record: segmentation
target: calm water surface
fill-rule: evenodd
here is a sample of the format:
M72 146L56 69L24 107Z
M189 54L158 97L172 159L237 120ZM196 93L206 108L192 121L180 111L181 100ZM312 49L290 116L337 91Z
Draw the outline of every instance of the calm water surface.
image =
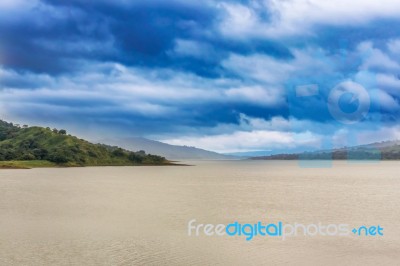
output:
M349 164L345 162L337 162L329 169L309 169L299 168L296 162L231 161L221 162L192 162L196 166L186 167L110 167L18 170L0 170L0 265L322 265L400 265L400 162L383 162L376 164ZM308 237L300 236L283 241L276 238L256 238L248 243L242 237L187 237L187 222L194 218L200 223L229 223L237 220L244 223L256 221L318 223L379 224L383 226L385 235L381 238L348 236L342 237Z

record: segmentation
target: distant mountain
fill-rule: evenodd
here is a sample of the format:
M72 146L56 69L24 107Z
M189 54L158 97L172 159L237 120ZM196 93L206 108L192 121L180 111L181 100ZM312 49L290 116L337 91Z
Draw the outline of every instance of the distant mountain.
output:
M223 155L231 156L235 156L243 158L246 158L258 156L267 156L271 154L271 151L249 151L247 152L237 152L227 153L223 153Z
M399 139L394 141L387 141L374 143L365 145L361 145L352 147L345 147L337 149L316 151L311 152L295 153L284 153L264 156L253 157L249 159L258 160L295 160L299 159L312 160L331 160L329 159L338 160L400 160L400 143Z
M138 137L130 137L132 138L116 139L107 139L102 141L109 143L113 145L117 145L126 149L133 150L144 150L149 153L153 154L157 154L167 158L167 159L172 160L224 160L235 159L238 157L225 155L210 151L193 147L173 145L168 144L161 142Z
M146 154L144 151L134 152L124 149L118 147L101 144L94 144L82 139L67 134L66 130L60 130L33 126L35 127L21 126L12 124L0 120L0 161L25 161L25 164L32 165L39 165L86 166L123 165L164 164L169 162L164 157ZM2 163L0 166L11 165Z

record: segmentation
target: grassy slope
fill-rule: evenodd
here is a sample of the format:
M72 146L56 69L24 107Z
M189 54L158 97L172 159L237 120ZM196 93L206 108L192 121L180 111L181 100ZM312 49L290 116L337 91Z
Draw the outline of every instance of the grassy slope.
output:
M31 160L29 161L0 161L0 169L25 169L36 168L40 168L57 167L58 165L52 162L51 162L44 160Z
M163 157L145 154L142 152L135 153L115 147L98 144L94 144L76 137L55 132L47 128L37 127L19 128L7 123L0 121L0 167L5 168L22 168L41 167L64 166L104 166L113 165L117 166L130 165L157 165L169 163Z

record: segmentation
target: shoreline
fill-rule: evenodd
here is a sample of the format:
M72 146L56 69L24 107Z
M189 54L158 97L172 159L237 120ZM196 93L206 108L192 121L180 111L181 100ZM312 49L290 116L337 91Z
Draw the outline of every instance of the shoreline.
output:
M174 161L168 161L164 163L158 164L138 164L134 165L126 164L106 164L90 165L92 164L85 165L73 164L75 163L67 164L57 164L49 161L41 160L33 160L31 161L0 161L0 170L5 169L3 170L16 169L22 169L45 168L69 168L92 167L121 167L144 166L191 166L191 165L179 163L174 163Z

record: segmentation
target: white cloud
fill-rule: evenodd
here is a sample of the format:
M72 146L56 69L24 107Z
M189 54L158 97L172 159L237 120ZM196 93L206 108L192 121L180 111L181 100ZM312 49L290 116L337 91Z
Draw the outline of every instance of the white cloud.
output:
M372 42L364 42L359 45L357 49L359 53L361 58L364 57L363 63L360 67L360 69L367 70L377 70L396 71L400 69L399 64L388 55L380 50L381 49L374 48Z
M82 73L57 76L53 77L43 74L35 74L27 72L20 73L0 67L0 77L2 81L2 92L0 96L0 102L5 108L7 114L18 113L29 105L32 113L57 107L61 117L69 112L85 114L98 110L113 112L121 112L131 114L138 114L150 117L188 116L193 106L223 103L254 104L266 107L275 107L284 103L284 96L282 91L276 88L260 86L250 86L238 80L232 79L207 79L191 74L164 69L154 69L150 70L126 67L119 64L107 63L97 64L87 63L81 66L87 70ZM182 108L186 106L191 106L187 114ZM86 105L82 106L76 104L83 101Z
M400 2L396 0L384 0L380 1L368 0L338 0L334 1L324 0L260 0L258 1L253 1L247 6L238 4L226 3L220 5L226 14L220 25L220 29L223 34L238 38L245 38L249 36L254 36L279 37L291 35L295 35L312 34L311 30L314 25L361 25L379 18L387 19L392 18L398 18L400 14ZM259 14L261 10L268 14L268 21Z
M220 27L221 32L225 35L231 36L235 36L239 38L246 38L249 34L257 34L257 29L261 28L266 25L262 21L258 16L254 9L248 6L243 5L235 3L222 3L218 6L226 12L226 16L222 21Z
M301 147L308 150L312 150L321 148L323 136L317 133L312 133L313 129L322 127L316 122L304 120L299 120L292 118L288 119L278 116L273 117L268 120L262 118L252 117L241 113L239 116L239 124L221 124L215 127L214 130L199 128L191 135L171 137L167 138L160 136L156 138L164 142L175 145L180 145L193 146L209 150L226 153L234 152L297 148ZM199 135L198 132L201 132L205 135Z
M253 86L251 87L247 87L233 88L225 90L224 93L226 96L227 101L239 102L244 102L251 103L257 105L269 107L275 107L284 104L285 100L283 90L282 88L270 88L258 86Z
M389 50L392 54L399 55L400 55L400 39L393 39L388 41L387 46Z
M262 54L256 54L249 56L245 56L236 54L232 54L230 57L222 62L222 66L239 74L243 76L247 77L270 84L278 84L284 80L291 73L296 69L290 62L280 61L272 57Z
M400 140L400 126L398 125L387 125L385 126L381 126L379 129L375 130L366 130L362 132L357 133L357 138L360 144L366 144L383 141L392 140Z
M175 56L187 57L191 57L200 59L204 60L205 59L210 59L208 60L215 59L215 57L219 55L218 54L214 49L213 47L206 43L205 43L198 41L179 39L175 40L175 45L173 50L168 53Z
M254 130L252 131L238 131L228 134L224 134L211 136L193 137L183 137L175 139L165 139L164 142L175 145L180 145L195 146L204 149L227 153L232 152L266 150L284 148L294 148L299 146L316 148L320 146L320 137L308 131L297 133L284 132L271 130Z
M222 62L222 66L228 70L232 71L244 77L260 82L277 86L281 86L289 79L297 75L298 76L305 75L312 76L318 73L318 75L322 75L326 74L331 75L334 70L335 66L330 58L325 55L325 51L321 49L313 49L307 48L303 50L294 49L291 51L294 57L293 59L277 59L265 54L255 54L248 56L233 54L228 58Z
M391 74L388 74L380 73L376 75L377 85L379 88L388 92L393 95L398 96L400 96L400 80L398 77Z
M373 90L372 93L376 99L372 99L378 103L381 110L391 112L395 112L399 110L400 110L400 108L399 104L395 99L395 98L390 95L386 92L382 90Z

